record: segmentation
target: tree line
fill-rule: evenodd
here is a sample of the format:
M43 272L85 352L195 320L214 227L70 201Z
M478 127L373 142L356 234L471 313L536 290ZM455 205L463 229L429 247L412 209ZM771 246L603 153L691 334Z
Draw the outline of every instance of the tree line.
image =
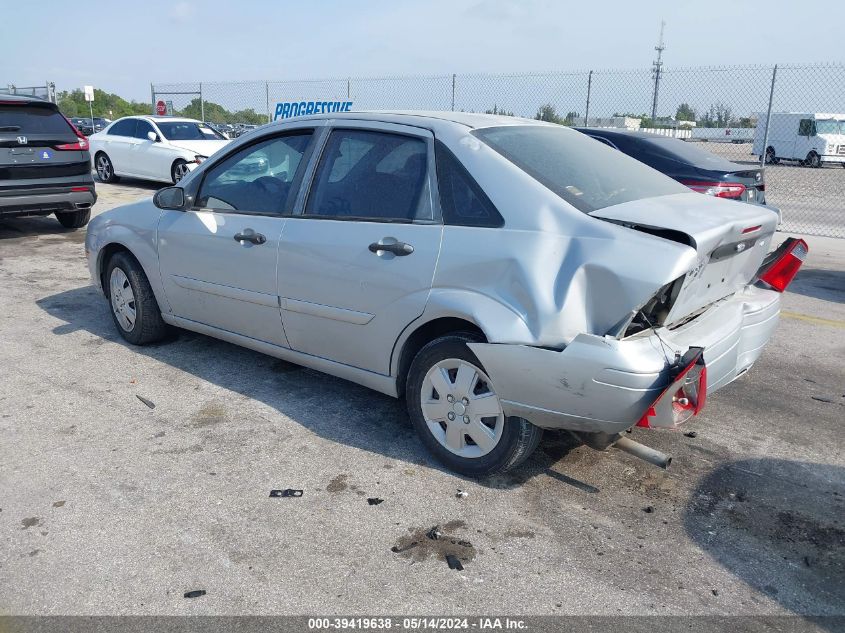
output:
M195 98L183 109L174 111L173 115L201 120L204 112L206 121L217 123L241 123L259 125L267 122L266 115L257 113L251 108L231 112L219 104L208 101L201 103L200 98ZM115 94L96 89L94 90L93 115L114 120L126 116L152 114L152 105L146 102L128 101ZM82 90L78 90L58 92L57 99L59 108L66 117L87 117L91 115L91 110Z

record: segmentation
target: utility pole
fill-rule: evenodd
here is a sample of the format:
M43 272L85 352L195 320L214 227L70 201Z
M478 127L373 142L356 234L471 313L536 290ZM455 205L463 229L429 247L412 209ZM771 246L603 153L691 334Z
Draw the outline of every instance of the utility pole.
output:
M662 69L662 53L665 49L664 38L665 21L661 21L661 26L660 31L659 42L655 49L657 52L657 58L653 63L654 86L653 91L653 99L651 117L653 125L656 118L656 112L658 100L659 86Z

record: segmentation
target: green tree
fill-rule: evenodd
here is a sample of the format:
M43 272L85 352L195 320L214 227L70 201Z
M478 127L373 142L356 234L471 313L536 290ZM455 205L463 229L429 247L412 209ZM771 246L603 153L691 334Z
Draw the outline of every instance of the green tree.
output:
M579 113L574 111L569 111L564 119L563 124L569 126L576 125L578 121L579 117Z
M548 103L541 106L538 110L534 118L538 120L560 124L564 124L564 119L563 119L557 115L556 108Z
M115 94L96 89L94 93L93 110L94 116L115 119L128 115L147 114L151 112L151 104L140 102L128 101ZM71 91L62 91L57 96L58 105L63 114L69 117L82 117L90 115L89 103L85 101L83 91L78 89Z
M681 103L677 109L675 118L679 121L696 121L696 113L694 109L687 103Z
M495 103L493 107L494 108L485 110L485 114L490 114L506 116L515 116L513 112L503 109L499 108Z

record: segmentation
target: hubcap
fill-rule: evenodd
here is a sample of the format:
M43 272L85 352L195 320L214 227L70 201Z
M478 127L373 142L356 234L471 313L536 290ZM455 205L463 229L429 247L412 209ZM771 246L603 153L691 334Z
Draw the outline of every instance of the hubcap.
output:
M116 267L112 271L110 277L110 299L112 308L118 322L123 330L129 332L133 330L136 320L136 306L134 294L128 279L126 275L122 269Z
M438 442L452 453L465 458L479 458L493 450L501 439L505 419L499 399L493 390L488 376L480 369L471 363L458 359L446 359L433 366L425 376L420 394L422 413L429 430Z
M101 180L105 181L109 179L111 172L109 161L104 156L100 156L97 161L97 173Z

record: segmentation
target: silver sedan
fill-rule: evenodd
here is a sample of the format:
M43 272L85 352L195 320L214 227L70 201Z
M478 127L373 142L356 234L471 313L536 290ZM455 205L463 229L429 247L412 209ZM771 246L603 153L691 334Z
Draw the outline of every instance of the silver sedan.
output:
M627 156L568 128L531 120L477 114L408 112L404 113L347 113L305 117L267 126L234 142L173 186L149 199L105 212L90 223L85 244L92 278L108 299L118 332L129 342L141 345L161 339L169 325L193 330L405 398L411 420L424 443L448 468L478 477L511 468L528 458L545 429L567 429L596 449L616 445L664 466L669 460L622 437L631 426L675 428L697 415L709 394L743 374L760 356L778 321L779 297L807 254L804 241L790 239L770 254L777 216L764 207L733 203L700 195Z

